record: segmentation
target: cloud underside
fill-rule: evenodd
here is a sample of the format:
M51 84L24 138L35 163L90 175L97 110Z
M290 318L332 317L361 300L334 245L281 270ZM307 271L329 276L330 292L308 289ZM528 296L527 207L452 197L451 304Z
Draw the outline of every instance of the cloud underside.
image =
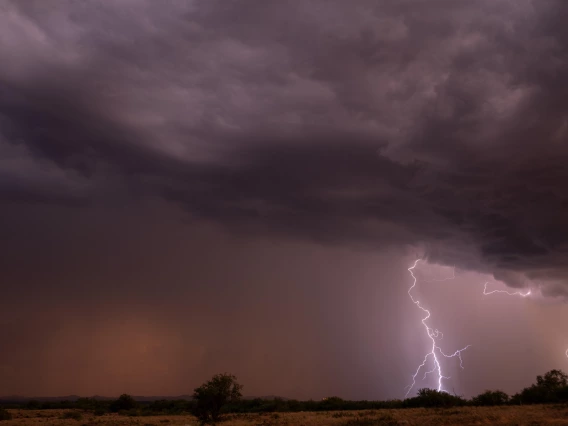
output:
M157 194L195 216L222 224L235 231L313 240L326 244L355 244L377 249L404 244L423 246L430 261L486 272L516 288L540 282L546 295L568 294L568 85L568 31L562 21L568 10L565 1L435 1L334 2L324 1L246 3L221 1L170 3L165 7L155 2L73 2L55 9L44 3L4 2L0 9L0 147L0 195L2 202L62 204L87 208L93 200Z

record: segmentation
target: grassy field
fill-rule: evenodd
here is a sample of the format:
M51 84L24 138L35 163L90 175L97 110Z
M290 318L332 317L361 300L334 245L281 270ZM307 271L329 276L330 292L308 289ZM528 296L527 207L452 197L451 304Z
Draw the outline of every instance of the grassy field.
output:
M246 414L228 415L221 425L226 426L276 426L280 425L299 426L331 426L428 425L568 425L568 405L535 405L531 406L471 407L440 409L419 409L322 412ZM194 416L165 416L131 417L110 414L99 416L80 411L81 419L65 418L75 415L78 410L10 410L14 419L0 422L0 426L25 425L67 425L71 426L86 425L91 426L102 425L189 425L193 426L198 424Z

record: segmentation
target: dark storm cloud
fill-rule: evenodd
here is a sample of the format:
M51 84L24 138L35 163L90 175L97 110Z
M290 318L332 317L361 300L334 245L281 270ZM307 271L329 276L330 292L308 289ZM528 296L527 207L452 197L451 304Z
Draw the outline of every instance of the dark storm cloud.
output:
M512 286L523 286L528 278L545 284L548 294L566 294L568 242L568 93L564 81L568 75L568 34L562 22L568 7L564 1L441 1L326 2L85 2L56 7L50 2L4 2L0 28L2 67L0 71L0 152L18 149L18 160L2 159L0 193L4 200L64 201L103 198L111 191L157 194L180 205L191 214L225 224L240 232L278 233L325 242L369 245L422 244L431 260L492 273Z

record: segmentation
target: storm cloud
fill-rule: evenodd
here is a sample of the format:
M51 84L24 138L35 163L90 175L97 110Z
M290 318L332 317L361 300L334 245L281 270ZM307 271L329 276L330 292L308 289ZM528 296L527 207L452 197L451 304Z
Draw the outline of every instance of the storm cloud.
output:
M2 199L53 203L89 201L117 185L131 193L154 193L177 204L191 214L251 232L279 233L336 244L365 242L371 246L390 244L422 244L433 261L492 272L512 286L521 285L514 273L536 280L565 280L568 243L568 167L568 98L563 81L568 74L567 33L561 21L567 6L561 1L530 2L396 1L346 3L342 2L168 2L167 7L151 2L121 2L110 4L99 2L68 3L6 2L2 4L0 107L2 138Z
M6 278L40 290L47 276L54 294L69 292L86 269L91 283L106 274L88 264L91 255L102 259L108 243L98 241L97 232L124 236L124 253L137 251L136 235L155 235L163 222L212 224L236 236L314 244L334 250L350 247L369 253L413 247L431 262L490 275L512 287L539 287L544 296L567 298L568 294L568 79L568 3L562 0L466 0L248 1L5 1L0 2L0 198L3 207L0 231ZM73 271L49 273L49 258L73 258ZM83 248L74 240L87 226L92 228ZM156 200L168 214L146 209L146 200ZM30 264L43 264L46 270L21 272ZM22 289L11 289L4 300L16 300ZM121 219L106 219L119 204ZM118 231L137 215L132 231ZM107 274L121 270L109 260ZM59 241L50 255L49 241ZM41 213L41 224L31 217Z

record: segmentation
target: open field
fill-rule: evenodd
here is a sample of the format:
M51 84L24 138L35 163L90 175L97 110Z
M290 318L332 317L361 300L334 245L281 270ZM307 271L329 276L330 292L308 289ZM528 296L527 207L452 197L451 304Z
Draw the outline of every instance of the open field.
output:
M234 414L226 416L227 420L220 423L225 426L276 426L280 425L299 426L344 426L451 425L568 425L568 405L533 405L527 406L479 407L447 408L449 409L424 408L393 410L376 410L354 411L245 414ZM64 425L69 426L86 425L90 426L101 425L140 425L144 426L155 425L198 425L194 416L163 416L131 417L108 414L101 416L95 416L91 413L83 412L80 420L62 418L78 410L9 410L13 415L14 419L0 422L1 426L24 425Z

